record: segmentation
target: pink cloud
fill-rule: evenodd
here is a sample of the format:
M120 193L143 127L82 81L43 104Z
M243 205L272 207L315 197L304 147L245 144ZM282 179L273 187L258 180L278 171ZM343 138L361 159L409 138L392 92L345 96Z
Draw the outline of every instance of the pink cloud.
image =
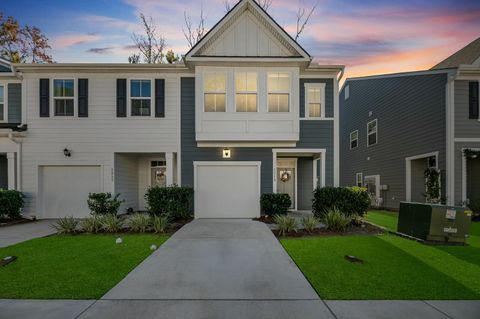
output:
M100 40L103 38L99 35L95 34L80 34L70 33L72 34L67 34L54 37L51 40L53 48L58 49L63 49L82 44L95 42Z

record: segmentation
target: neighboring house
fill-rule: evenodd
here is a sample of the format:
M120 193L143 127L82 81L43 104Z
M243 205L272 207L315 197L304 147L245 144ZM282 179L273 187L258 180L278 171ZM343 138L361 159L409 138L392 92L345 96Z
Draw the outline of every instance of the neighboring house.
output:
M178 184L195 188L195 217L244 218L257 217L260 213L259 200L261 193L280 192L289 193L293 199L292 210L311 210L312 191L316 186L339 185L339 167L338 82L343 73L344 66L323 66L312 63L312 57L296 42L253 0L242 0L231 10L185 55L183 63L154 65L138 64L14 64L10 85L23 90L16 95L21 116L12 126L1 129L0 154L8 153L8 184L26 194L25 214L39 218L54 218L64 216L84 217L90 213L85 202L89 192L119 192L125 201L121 209L145 210L144 194L149 186ZM29 130L18 133L18 125Z
M435 168L441 171L441 194L448 204L460 205L472 200L480 200L480 156L469 158L464 156L464 149L480 150L479 92L480 70L480 38L429 70L423 71L363 77L347 79L340 93L340 131L341 185L353 185L366 186L375 199L374 204L392 209L398 209L400 201L426 202L424 195L426 190L424 173L427 168Z

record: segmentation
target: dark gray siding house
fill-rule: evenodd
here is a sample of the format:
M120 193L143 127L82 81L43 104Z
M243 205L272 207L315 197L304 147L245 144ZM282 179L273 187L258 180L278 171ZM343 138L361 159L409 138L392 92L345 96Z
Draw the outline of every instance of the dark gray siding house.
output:
M424 202L426 189L424 173L427 168L436 168L440 171L441 198L448 204L464 205L474 200L480 200L480 154L469 157L465 155L465 150L480 151L479 91L480 71L480 38L430 70L423 71L347 79L340 93L340 184L366 186L375 200L374 205L397 210L401 201Z

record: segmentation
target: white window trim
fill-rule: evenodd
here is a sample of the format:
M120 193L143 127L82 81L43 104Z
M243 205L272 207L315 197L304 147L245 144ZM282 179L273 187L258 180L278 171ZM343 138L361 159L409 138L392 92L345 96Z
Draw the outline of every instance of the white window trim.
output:
M305 119L318 120L324 120L325 118L325 93L326 83L304 83L304 107L305 105L304 117ZM320 117L310 117L309 112L310 100L309 102L308 95L308 90L311 88L319 88L321 97L320 98L321 110L320 114L321 113Z
M64 77L60 78L52 78L50 82L50 109L51 107L50 117L56 118L57 119L61 119L78 118L77 91L78 82L78 78L74 77ZM55 97L54 94L54 82L57 80L73 80L74 84L73 93L73 97ZM58 115L56 115L55 108L55 103L54 103L56 99L73 99L73 105L74 111L72 116Z
M229 74L225 71L219 71L221 70L216 71L212 70L213 71L207 71L203 72L202 77L202 107L202 112L204 113L211 114L220 113L220 114L229 112L228 111L228 83L229 81L228 76ZM205 111L205 94L225 94L225 111L221 112L209 112ZM211 74L218 74L216 73L220 73L224 74L225 78L225 91L206 91L205 88L205 81L206 75ZM258 110L258 105L257 108ZM246 112L241 112L244 113Z
M3 113L4 119L2 120L0 120L0 123L8 123L8 84L7 82L1 82L0 80L0 86L3 86L4 94L4 103L3 101L4 109Z
M259 109L259 74L258 72L250 71L235 71L234 74L234 109L235 113L258 113ZM251 73L256 75L256 90L254 91L237 91L236 84L236 78L237 74L241 74L242 73L247 74ZM237 94L249 95L250 94L255 94L257 98L256 99L256 110L254 111L249 111L241 112L237 111L237 107L236 98Z
M356 186L358 186L359 182L359 176L360 178L360 186L358 187L363 187L364 185L363 177L363 173L361 171L360 173L356 173L355 187Z
M357 130L350 132L350 150L354 149L359 147L359 131ZM356 137L357 145L357 146L352 148L352 142L355 140L352 140L352 134L356 132L357 134L357 139Z
M367 147L373 146L378 144L378 119L375 119L367 123ZM376 129L374 133L369 133L368 130L369 125L374 122L375 122L375 127ZM373 144L369 144L369 136L375 134L376 134L376 142Z
M269 113L277 114L290 113L292 110L292 76L291 72L278 71L267 71L266 74L266 112ZM289 90L287 91L270 91L270 89L268 83L268 76L271 74L283 74L281 73L288 74L289 78ZM269 111L268 98L270 94L288 94L288 111L283 112L277 111Z
M127 81L127 118L143 119L150 119L155 117L154 110L155 112L154 98L153 100L154 90L154 79L152 78L128 78ZM132 107L131 102L132 98L131 93L131 81L135 81L133 80L141 80L145 81L146 80L150 81L150 116L132 115L131 110L132 112ZM143 98L133 98L136 99L147 99L149 98L145 98L141 97Z

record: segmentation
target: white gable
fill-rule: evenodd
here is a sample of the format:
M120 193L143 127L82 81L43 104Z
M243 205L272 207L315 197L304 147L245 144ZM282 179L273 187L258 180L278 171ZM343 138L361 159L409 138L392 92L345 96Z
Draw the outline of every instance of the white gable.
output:
M261 58L270 57L310 59L310 56L282 29L275 22L275 21L252 0L242 0L195 46L190 51L187 55L187 59L193 57L263 57Z

